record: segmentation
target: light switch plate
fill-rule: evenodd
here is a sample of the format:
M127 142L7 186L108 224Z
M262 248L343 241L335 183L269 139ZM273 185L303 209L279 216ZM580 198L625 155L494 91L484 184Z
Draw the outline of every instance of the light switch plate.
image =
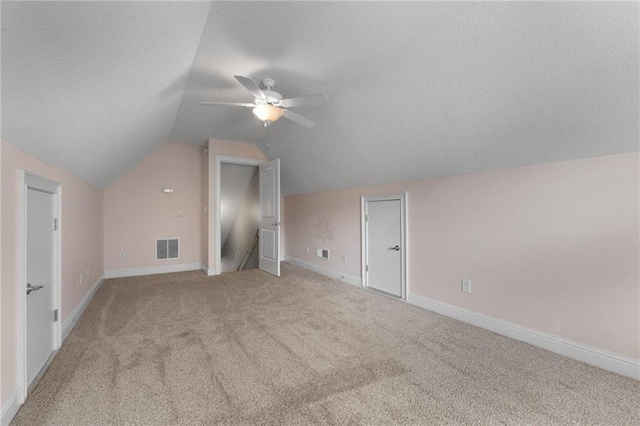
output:
M462 291L465 292L471 293L471 280L467 278L462 278Z

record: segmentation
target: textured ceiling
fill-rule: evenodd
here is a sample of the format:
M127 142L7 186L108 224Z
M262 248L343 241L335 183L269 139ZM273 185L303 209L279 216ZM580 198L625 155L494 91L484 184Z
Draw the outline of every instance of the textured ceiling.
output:
M2 24L2 138L41 159L73 173L99 187L108 185L159 147L168 141L210 5L206 3L149 2L1 2Z
M3 138L98 185L106 185L159 145L169 140L200 145L208 138L256 143L269 157L282 159L282 193L289 194L495 169L638 150L638 3L599 2L381 2L224 2L206 3L95 3L6 5L3 1L2 66ZM294 109L319 124L310 130L283 119L266 129L250 127L251 109L196 105L203 100L249 102L252 97L232 78L235 73L259 80L269 76L277 81L276 89L286 97L326 92L332 100L329 105Z

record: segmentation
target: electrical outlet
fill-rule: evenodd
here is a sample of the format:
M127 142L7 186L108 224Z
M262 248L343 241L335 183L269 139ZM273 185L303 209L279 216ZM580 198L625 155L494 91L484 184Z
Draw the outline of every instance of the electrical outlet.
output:
M342 262L346 264L347 262L347 254L342 254Z
M310 249L309 246L306 246L306 254L309 254L310 253Z
M80 282L81 286L84 285L84 278L82 272L80 275Z
M121 259L125 259L126 257L126 253L123 251L122 250L119 254L119 258Z
M467 278L462 278L462 291L465 292L471 293L471 280Z
M240 258L240 253L241 252L237 251L235 253L235 258L238 259Z

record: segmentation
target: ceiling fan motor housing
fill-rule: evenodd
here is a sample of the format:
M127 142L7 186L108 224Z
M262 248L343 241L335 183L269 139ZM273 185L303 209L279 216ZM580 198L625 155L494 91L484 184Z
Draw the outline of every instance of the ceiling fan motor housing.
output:
M264 96L265 94L266 99L261 99L257 98L256 100L256 104L265 103L272 104L276 104L280 102L283 98L282 95L277 92L269 90L263 90Z

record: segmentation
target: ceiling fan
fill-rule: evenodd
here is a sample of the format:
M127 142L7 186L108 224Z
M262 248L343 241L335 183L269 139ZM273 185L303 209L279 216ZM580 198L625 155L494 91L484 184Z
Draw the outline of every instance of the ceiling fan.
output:
M252 79L237 75L233 77L248 90L254 97L254 103L214 102L199 102L200 105L218 105L237 106L253 108L252 112L257 118L263 122L265 127L283 117L288 119L308 128L314 127L317 123L287 109L293 107L324 104L329 101L329 97L325 94L321 94L285 99L283 99L282 95L272 90L275 85L275 80L268 78L264 78L261 82L265 89L261 89Z

